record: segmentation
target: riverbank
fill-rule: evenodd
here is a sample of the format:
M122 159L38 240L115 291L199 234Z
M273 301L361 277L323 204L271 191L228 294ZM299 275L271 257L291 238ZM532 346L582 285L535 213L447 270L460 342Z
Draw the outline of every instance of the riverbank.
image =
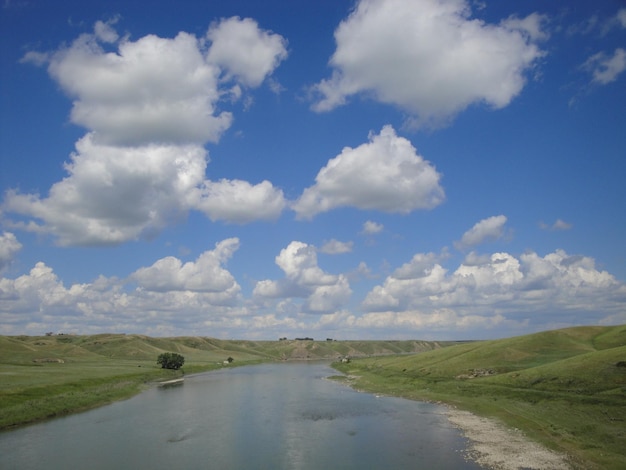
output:
M459 428L471 444L467 456L481 465L491 469L506 470L530 469L535 470L570 470L574 467L568 463L568 457L564 455L549 450L528 439L521 431L508 428L494 420L478 416L466 411L449 407L447 413L448 420Z
M494 419L486 418L437 400L416 397L403 393L390 394L387 389L386 394L421 401L431 402L446 407L446 414L449 421L460 430L470 444L466 456L467 460L472 460L488 469L499 470L568 470L584 468L571 463L567 455L552 451L541 445L531 440L520 430L511 428ZM333 376L328 378L342 383L364 393L381 392L381 388L372 386L371 382L366 381L360 376L350 374L342 376ZM339 370L343 368L336 363L332 365Z
M538 463L533 467L521 461L508 467L506 463L516 461L507 452L527 458L537 451L515 440L521 435L540 446L561 456L570 468L589 470L621 470L626 468L626 361L626 326L611 327L583 327L547 332L507 339L469 343L414 355L379 358L355 359L348 363L334 363L333 367L347 375L355 387L368 392L395 396L421 401L442 403L503 425L502 429L487 433L485 426L491 422L472 421L470 415L453 415L453 420L466 431L468 438L475 442L474 455L487 459L487 455L495 456L490 461L493 468L569 468L555 462L551 467ZM512 430L508 435L503 429Z

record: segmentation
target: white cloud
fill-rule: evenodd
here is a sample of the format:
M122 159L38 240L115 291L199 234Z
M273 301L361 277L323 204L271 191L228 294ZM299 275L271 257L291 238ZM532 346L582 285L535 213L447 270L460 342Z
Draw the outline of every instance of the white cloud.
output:
M94 33L97 38L101 41L107 43L114 43L119 40L119 35L112 26L118 22L119 18L115 18L107 22L97 21L94 26Z
M139 145L158 142L181 143L216 141L233 120L229 112L215 113L220 94L218 87L219 68L205 61L197 38L190 34L182 32L172 39L148 35L135 41L123 40L117 43L118 52L105 52L95 35L82 35L67 48L59 50L50 58L49 73L74 100L71 115L72 122L95 131L98 142L117 145Z
M191 199L193 207L203 212L212 220L223 220L236 223L245 223L257 220L273 220L279 217L286 205L285 199L282 191L276 188L268 181L264 181L256 185L240 180L229 180L223 179L216 182L207 181L199 188L194 189Z
M327 254L339 254L348 253L352 251L354 243L352 241L346 242L342 242L335 239L332 239L327 242L320 248L320 252Z
M9 212L15 212L44 221L41 226L23 228L54 234L61 245L86 245L119 243L155 233L184 214L190 208L187 198L203 180L206 163L206 151L199 145L150 145L134 147L105 146L95 143L92 134L88 134L77 142L71 162L64 166L70 175L51 187L48 197L42 198L36 195L8 192L3 206Z
M616 17L622 28L626 28L626 8L621 8L618 12L616 16Z
M17 239L13 233L4 231L0 236L0 272L1 272L10 265L13 260L16 253L20 251L22 247L22 245Z
M105 331L135 332L165 334L181 334L205 328L205 323L215 318L235 318L249 313L241 306L240 287L233 277L223 266L238 248L238 239L228 239L216 244L215 249L202 253L195 262L183 263L172 256L158 260L151 266L139 269L126 280L100 277L91 283L76 284L66 287L50 267L39 261L28 273L15 279L0 278L0 310L3 314L0 329L5 335L15 330L39 335L46 331L58 331L79 332L87 334Z
M489 240L496 240L500 238L504 235L504 226L508 218L504 214L487 218L480 221L464 234L459 242L455 242L455 246L459 249L475 246L483 243Z
M345 147L339 156L332 159L319 171L314 185L306 189L293 206L299 218L311 218L317 214L339 207L350 206L365 210L376 210L395 213L407 213L419 209L431 209L442 203L445 197L443 188L438 184L441 176L431 164L416 153L416 150L407 139L397 136L392 126L386 125L378 135L370 135L370 141L355 148Z
M425 277L430 275L431 269L439 259L439 257L433 253L421 254L423 253L419 253L414 256L410 262L403 265L401 267L394 271L393 276L396 279L413 279Z
M439 125L445 123L473 103L485 103L495 108L506 107L525 85L525 73L531 69L544 54L536 44L538 40L546 37L543 27L544 17L535 13L520 19L511 17L498 24L489 24L477 19L472 19L469 4L463 0L424 0L409 2L402 0L361 0L348 18L341 22L335 33L337 48L330 61L333 71L331 78L323 80L313 88L321 96L314 106L316 111L327 111L345 103L348 97L364 92L380 102L396 105L412 114L415 125Z
M287 56L287 41L280 35L261 30L256 22L249 18L231 17L211 26L207 33L207 38L211 40L211 46L207 55L207 61L218 65L225 71L228 78L233 77L247 86L256 87L260 85Z
M367 235L371 235L379 233L384 229L384 225L375 222L370 220L367 220L363 225L362 233Z
M259 281L254 288L253 295L258 298L305 298L302 308L304 312L322 313L337 310L348 301L352 293L346 276L328 274L318 267L315 247L299 241L293 241L276 256L276 263L285 273L285 278L279 281L265 280Z
M582 68L592 74L592 82L601 85L605 85L617 80L618 76L626 70L626 50L621 48L617 48L612 56L608 56L605 52L600 52L590 57L582 66Z
M518 328L526 323L508 320L501 315L459 315L451 309L439 309L429 313L425 313L415 310L400 312L374 312L365 314L354 321L355 326L365 329L376 329L390 331L395 333L399 332L434 331L441 331L446 332L452 330L459 332L467 331L480 332L484 335L485 330L505 326L512 329ZM407 337L412 337L410 332Z
M626 293L626 286L607 272L596 269L593 259L580 256L570 256L561 249L542 257L531 251L517 258L507 253L495 253L485 258L473 256L470 264L463 263L452 273L441 266L432 254L421 254L386 278L384 283L373 288L367 295L362 306L368 312L419 312L423 315L430 315L448 309L459 318L471 315L489 318L495 312L507 319L532 320L539 315L544 323L552 316L556 318L574 312L594 312L598 320L615 313L624 316L623 303Z
M162 258L151 265L137 270L127 279L100 277L91 283L65 285L48 265L38 262L28 273L14 279L0 278L0 334L41 334L46 331L60 331L87 334L108 331L167 336L198 334L229 338L266 338L323 332L326 336L346 338L442 338L464 337L483 338L517 330L524 332L549 325L590 323L617 324L625 322L626 285L605 271L597 269L593 259L582 256L570 256L561 249L542 257L531 251L518 257L505 253L469 256L454 272L441 267L442 255L420 252L369 292L363 303L365 314L344 310L351 293L346 276L328 274L318 267L314 247L294 241L275 258L286 277L278 281L266 280L256 284L253 299L243 300L239 286L224 266L240 245L237 239L226 239L191 262L184 263L173 257Z
M572 228L572 224L569 223L561 219L557 219L552 225L549 225L542 222L539 224L541 228L545 230L558 231L569 230Z
M195 262L182 263L179 259L171 256L159 260L149 267L140 268L131 277L142 289L159 292L180 291L205 292L221 292L228 291L235 295L241 290L231 273L222 267L232 256L239 246L239 239L233 238L222 241L216 244L215 250L207 251L200 255Z
M251 87L259 86L285 56L284 41L280 36L261 31L255 21L234 17L213 25L207 35L215 42L207 48L204 40L182 31L172 39L148 35L135 41L119 37L113 28L115 21L95 23L94 34L83 34L68 46L46 55L27 53L22 61L37 63L48 60L50 74L73 100L71 121L90 130L76 145L76 151L65 166L68 176L52 186L47 197L8 191L2 207L4 211L36 219L7 223L17 228L54 235L61 245L89 245L121 243L143 237L151 237L169 224L181 219L191 210L201 210L212 220L240 223L277 218L286 205L282 192L267 181L254 185L245 181L224 179L215 182L204 179L209 159L203 145L208 141L217 141L232 122L232 114L225 111L217 112L217 105L225 93L233 96L221 81L224 74ZM246 42L246 51L227 60L223 56L224 42L230 40L239 48ZM211 55L213 44L218 49Z

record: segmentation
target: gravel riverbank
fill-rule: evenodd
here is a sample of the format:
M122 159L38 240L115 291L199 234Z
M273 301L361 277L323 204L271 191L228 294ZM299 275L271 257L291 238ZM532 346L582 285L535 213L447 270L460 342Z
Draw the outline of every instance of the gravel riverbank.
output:
M568 464L566 456L552 451L526 438L522 432L508 428L494 420L478 416L466 411L460 410L450 407L448 413L448 419L461 430L470 443L469 458L488 468L498 470L571 470L572 466Z

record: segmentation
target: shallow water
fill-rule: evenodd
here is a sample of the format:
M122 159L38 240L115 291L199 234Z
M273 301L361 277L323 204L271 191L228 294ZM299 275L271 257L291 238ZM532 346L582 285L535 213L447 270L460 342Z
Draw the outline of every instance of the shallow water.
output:
M358 392L324 378L337 373L326 364L303 363L269 364L225 369L187 377L183 385L151 389L131 399L86 412L0 434L0 469L59 469L64 468L115 469L197 469L201 468L236 469L479 469L479 465L466 461L463 453L467 444L461 433L447 421L442 406Z

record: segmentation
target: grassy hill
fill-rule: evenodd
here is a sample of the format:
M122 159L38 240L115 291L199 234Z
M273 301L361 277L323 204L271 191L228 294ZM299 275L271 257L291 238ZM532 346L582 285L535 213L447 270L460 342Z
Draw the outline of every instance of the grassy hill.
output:
M248 341L224 340L202 337L154 338L141 335L101 334L88 336L60 335L35 337L29 336L0 337L0 429L86 409L137 394L147 384L180 376L183 372L190 373L223 367L223 361L230 357L234 359L233 365L250 364L266 361L298 359L335 359L349 355L353 357L387 354L406 354L439 348L447 343L416 341ZM186 357L183 371L162 370L156 363L157 356L164 352L176 352Z
M356 385L367 390L425 400L439 400L487 416L498 418L509 426L521 429L530 437L553 449L569 454L580 468L626 469L626 325L613 327L584 327L559 330L499 340L468 343L408 356L360 359L347 364L336 364L336 368L359 378Z

